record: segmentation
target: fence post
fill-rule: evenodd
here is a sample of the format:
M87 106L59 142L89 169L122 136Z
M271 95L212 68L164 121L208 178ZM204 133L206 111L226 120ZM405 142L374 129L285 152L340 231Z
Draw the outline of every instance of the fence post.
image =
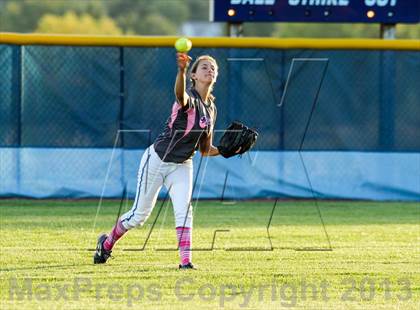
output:
M123 132L124 126L124 117L125 95L125 80L124 82L125 77L124 56L124 47L119 47L119 60L120 76L119 80L120 84L119 94L120 102L119 125L119 131L117 135L120 140L120 145L121 157L120 161L121 167L120 166L121 172L121 182L123 189L126 183L124 164L124 130Z
M17 125L16 132L17 130L16 151L16 194L19 195L21 194L21 183L20 185L21 178L20 174L21 168L20 169L21 161L20 159L21 155L22 135L22 106L23 102L22 98L23 92L22 94L23 74L22 76L23 68L22 69L23 61L23 46L19 45L17 46L13 46L12 51L12 95L14 98L13 102L16 106L17 113L17 117L16 121Z
M379 96L380 100L379 107L379 146L381 150L389 150L393 149L394 145L395 119L395 76L396 72L395 63L395 51L383 51L380 55L380 77L379 75L380 82L379 89L380 93Z

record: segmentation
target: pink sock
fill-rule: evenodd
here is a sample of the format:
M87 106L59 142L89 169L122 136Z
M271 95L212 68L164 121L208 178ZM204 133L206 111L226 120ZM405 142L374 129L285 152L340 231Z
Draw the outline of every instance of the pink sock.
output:
M122 224L120 220L119 220L112 230L107 239L104 241L103 246L105 250L111 250L116 242L117 241L127 232L127 230Z
M179 248L180 254L180 260L182 265L185 265L191 262L192 254L191 249L192 229L188 227L177 227L176 230Z

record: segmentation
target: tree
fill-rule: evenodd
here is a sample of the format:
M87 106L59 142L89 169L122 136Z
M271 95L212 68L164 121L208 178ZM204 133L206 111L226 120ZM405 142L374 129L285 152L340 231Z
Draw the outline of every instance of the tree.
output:
M113 19L118 27L124 34L157 35L163 35L176 34L186 21L208 21L209 15L209 0L89 0L0 0L0 31L21 32L34 32L39 26L40 19L45 15L61 16L70 10L79 16L86 14L97 20L107 16ZM290 23L244 23L244 36L302 37L354 37L375 38L379 37L379 25L365 24L322 24L310 23L306 24ZM397 25L397 38L403 38L420 39L420 25Z
M152 14L158 14L165 18L170 22L178 27L180 27L184 22L188 21L190 15L190 11L188 7L184 1L158 1L151 1L151 6Z
M258 22L260 23L244 23L243 28L244 37L245 36L250 36L255 37L264 36L268 37L272 35L275 29L276 25L275 23L262 23Z
M175 35L177 31L177 27L166 18L159 14L149 14L142 22L142 28L144 29L148 29L147 32L148 35Z
M189 16L189 20L192 21L208 21L209 19L209 1L205 0L186 0L187 8L189 8L190 13Z
M379 24L341 24L319 23L277 23L271 35L277 37L307 37L330 38L380 38L380 28ZM399 24L396 28L396 37L400 39L420 39L420 25L416 24L415 25L409 24Z
M320 23L277 23L272 35L276 37L302 37L335 38L348 38L352 37L369 38L379 38L379 25L375 24L342 24Z
M398 24L396 28L396 37L400 39L415 39L419 40L420 38L420 24Z
M105 2L109 16L115 19L119 27L125 32L130 32L143 35L165 35L176 34L178 29L183 23L187 21L190 15L190 9L185 0L155 0L151 1L147 0L114 0Z
M104 5L101 1L71 1L63 0L45 1L23 0L0 0L2 3L2 8L0 11L0 31L21 32L33 32L37 27L40 18L46 14L62 15L69 10L71 10L79 14L85 13L97 18L106 14L106 9Z
M43 16L39 21L36 32L45 33L79 34L90 34L113 35L121 35L122 31L111 18L104 16L96 19L88 14L83 14L79 16L74 12L70 11L63 16L48 14Z

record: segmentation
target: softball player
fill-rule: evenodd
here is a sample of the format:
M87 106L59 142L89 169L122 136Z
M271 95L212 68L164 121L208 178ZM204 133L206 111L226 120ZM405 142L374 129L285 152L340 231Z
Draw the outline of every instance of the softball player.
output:
M191 199L193 182L193 172L192 157L198 148L203 156L214 156L219 155L218 149L212 145L212 137L216 115L216 108L214 102L214 98L211 93L218 74L218 67L215 59L207 55L199 56L192 65L189 76L193 86L186 92L186 73L191 59L186 53L177 53L177 59L178 71L174 88L176 100L172 107L172 112L166 123L164 131L160 134L152 145L147 148L141 160L139 168L137 189L134 203L131 210L121 216L109 235L104 234L99 237L94 258L94 264L105 263L110 256L114 244L129 230L137 226L143 225L152 212L162 185L168 188L174 211L177 236L180 254L180 269L190 269L194 267L191 261L192 215Z

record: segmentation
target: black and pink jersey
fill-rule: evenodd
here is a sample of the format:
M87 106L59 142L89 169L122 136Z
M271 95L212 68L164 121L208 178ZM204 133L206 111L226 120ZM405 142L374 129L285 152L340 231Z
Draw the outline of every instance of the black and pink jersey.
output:
M216 118L217 112L216 108L213 102L209 104L204 103L197 91L191 88L188 92L189 98L187 103L183 108L176 100L172 107L172 113L166 123L164 131L157 137L154 143L154 149L161 159L165 162L183 163L192 157L199 146L200 139L210 134L213 130Z

